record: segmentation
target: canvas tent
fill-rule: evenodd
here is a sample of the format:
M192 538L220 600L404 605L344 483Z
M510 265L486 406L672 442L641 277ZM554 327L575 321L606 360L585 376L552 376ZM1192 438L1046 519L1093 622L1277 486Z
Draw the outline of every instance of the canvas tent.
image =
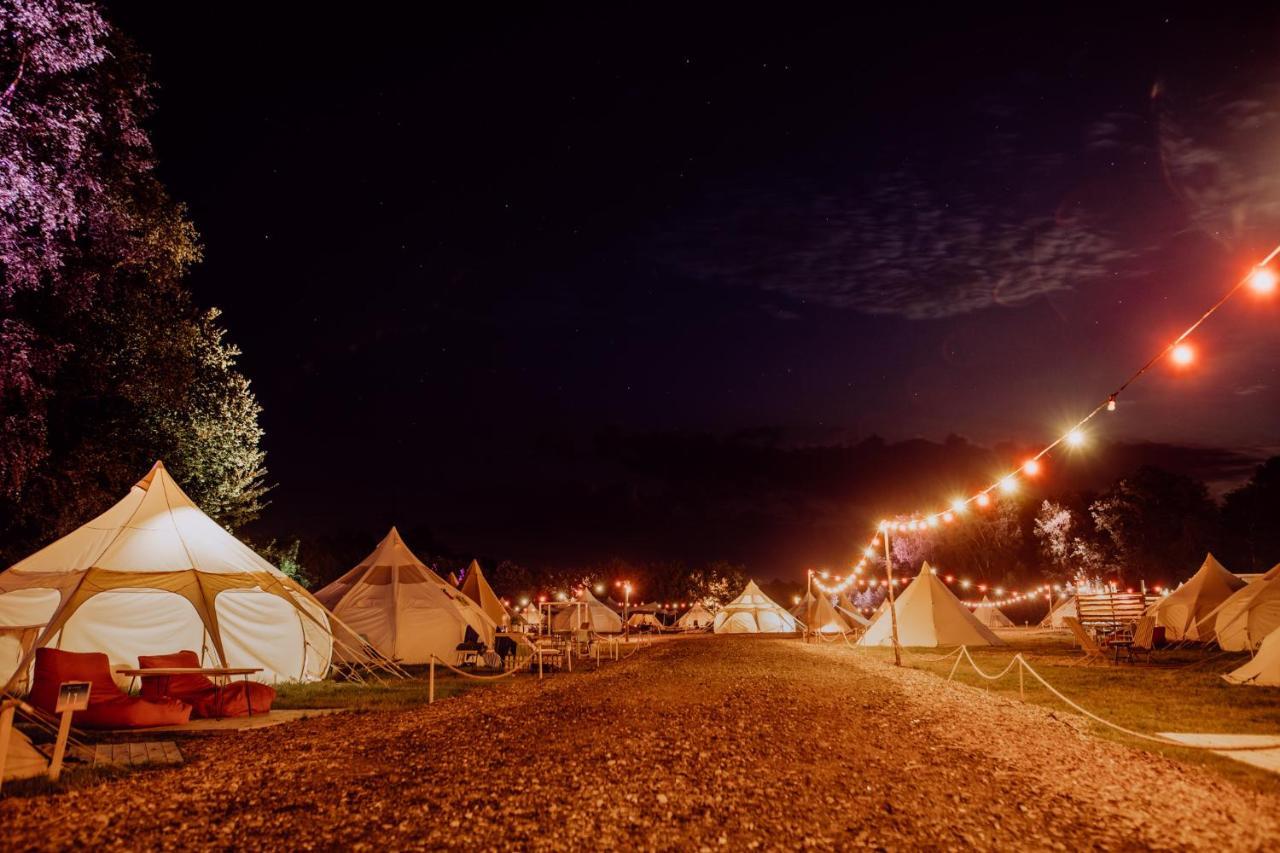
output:
M1068 626L1063 619L1077 617L1077 604L1075 595L1069 595L1053 605L1040 624L1041 627L1064 629Z
M982 600L973 612L977 620L982 624L990 628L1014 627L1014 623L997 607L989 601L988 597L984 595Z
M528 625L540 625L542 621L542 616L536 603L531 602L518 612L522 620Z
M1199 622L1197 629L1203 639L1215 638L1222 649L1229 651L1253 650L1280 625L1280 563L1258 579L1237 590Z
M2 700L0 704L0 749L4 749L5 753L0 762L3 766L3 772L0 776L0 781L5 781L37 777L46 774L48 767L48 761L42 753L34 747L28 737L10 723L8 730L7 744L4 743L5 737L4 716L13 714L12 710L4 710L5 704L16 704L15 700Z
M824 594L815 595L807 594L801 605L805 609L798 616L808 631L815 633L829 634L846 633L851 630L849 622L838 613Z
M1004 645L1003 641L969 611L934 573L926 561L919 574L895 599L894 610L897 614L899 644L903 646L932 647L951 645ZM888 607L877 616L859 641L863 646L890 645L892 641L892 620Z
M676 620L674 627L683 630L699 629L709 627L713 624L714 618L713 614L700 604L696 604Z
M870 625L870 620L863 616L845 593L841 592L837 598L836 609L849 623L851 628L855 630L860 630Z
M1204 641L1212 638L1211 625L1204 626L1206 636L1201 637L1201 622L1236 591L1244 587L1245 582L1222 567L1210 553L1198 571L1174 591L1159 600L1147 610L1135 629L1134 645L1145 649L1151 647L1155 627L1164 627L1166 641Z
M1249 662L1222 677L1227 681L1234 684L1246 684L1256 686L1280 686L1280 628L1267 635L1256 655Z
M629 628L634 629L647 628L660 631L666 627L660 622L654 614L650 613L637 613L631 615L626 623Z
M366 643L389 660L409 664L429 663L432 655L446 662L454 662L457 645L463 642L469 626L488 647L494 643L495 624L478 605L438 576L411 552L396 529L392 528L372 553L351 570L318 592L315 596Z
M773 601L761 591L754 581L749 581L741 594L716 614L713 624L715 633L790 633L797 632L802 628L794 616Z
M0 681L15 689L25 676L35 648L51 644L65 651L105 652L113 666L138 664L138 655L171 653L184 649L197 650L205 664L262 668L257 678L264 681L321 679L328 672L334 640L328 613L302 587L272 566L198 509L158 461L122 500L97 517L0 574L0 627L39 627L38 635L19 631L32 639L19 666L0 672Z
M583 606L571 606L562 608L551 617L551 628L557 632L569 632L580 628L579 619L583 619L591 631L598 633L620 633L623 629L622 619L615 611L597 599L585 586L574 599Z
M479 563L473 559L466 572L461 588L463 593L473 602L477 603L485 613L497 626L502 627L510 624L510 615L482 573Z

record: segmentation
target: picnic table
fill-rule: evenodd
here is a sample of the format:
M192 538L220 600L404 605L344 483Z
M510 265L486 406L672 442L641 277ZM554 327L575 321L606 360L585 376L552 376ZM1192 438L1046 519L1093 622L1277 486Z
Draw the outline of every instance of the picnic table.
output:
M233 677L242 676L247 686L250 676L264 671L262 667L171 667L149 668L117 667L115 671L120 675L130 678L130 693L136 679L144 677L163 679L162 692L167 692L168 679L179 676L202 676L212 679L219 690ZM247 688L245 694L249 716L253 715L251 693Z

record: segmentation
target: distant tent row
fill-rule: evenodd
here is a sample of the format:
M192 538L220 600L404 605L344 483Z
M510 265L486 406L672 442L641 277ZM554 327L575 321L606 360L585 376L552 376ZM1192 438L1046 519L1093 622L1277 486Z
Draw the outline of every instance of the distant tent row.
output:
M714 620L714 615L701 604L696 604L676 620L675 627L681 630L691 630L712 627Z
M553 614L551 620L551 628L557 632L570 632L585 627L597 634L620 633L624 629L621 617L610 607L597 599L585 586L576 597L576 604L563 607Z
M852 611L833 605L826 595L815 595L810 591L806 591L805 595L797 605L790 611L803 625L809 632L825 634L844 634L853 631L861 631L869 622ZM847 604L847 599L841 594L841 600Z
M1155 627L1163 627L1166 641L1207 641L1214 638L1213 626L1206 618L1235 593L1246 586L1246 582L1225 569L1210 553L1198 571L1188 580L1148 609L1135 629L1134 644L1147 649L1151 646Z

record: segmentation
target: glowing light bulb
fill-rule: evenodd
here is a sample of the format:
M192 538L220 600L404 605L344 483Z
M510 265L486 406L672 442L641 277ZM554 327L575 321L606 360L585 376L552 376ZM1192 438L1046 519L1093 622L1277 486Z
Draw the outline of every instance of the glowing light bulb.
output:
M1116 395L1113 394L1109 396L1107 403L1107 411L1112 412L1116 411L1117 407Z
M960 498L955 498L951 504L952 510L956 513L963 513L967 505L964 499Z
M939 523L938 516L934 515L928 517L927 522L930 527L937 527Z
M1013 475L1009 475L1000 481L1000 487L1003 492L1007 493L1011 493L1015 491L1017 487L1017 483Z
M971 582L967 579L960 580L960 584L963 589L968 589Z
M1251 275L1249 281L1249 285L1257 294L1268 295L1275 291L1277 284L1277 274L1272 270L1265 267L1258 267Z
M955 518L954 513L950 511L943 512L942 518L944 522L949 523L953 522Z
M1190 344L1182 343L1174 347L1170 354L1173 361L1176 365L1183 366L1190 365L1195 359L1195 350Z
M865 556L869 558L873 556L875 552L873 547L868 546L864 552Z
M991 500L989 496L985 491L976 497L976 502L979 507L985 508L990 504Z
M1073 429L1065 435L1065 442L1071 447L1081 447L1085 441L1084 433L1078 429Z
M1026 461L1022 467L1022 471L1029 476L1037 476L1041 471L1041 464L1038 460L1033 458Z

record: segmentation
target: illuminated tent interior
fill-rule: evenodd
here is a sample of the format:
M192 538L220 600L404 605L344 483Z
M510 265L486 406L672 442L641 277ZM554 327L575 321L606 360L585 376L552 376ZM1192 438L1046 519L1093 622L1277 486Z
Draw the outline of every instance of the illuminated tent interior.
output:
M411 552L393 526L372 553L351 570L318 592L315 597L380 654L392 661L408 664L429 664L432 655L452 664L469 626L489 648L494 644L495 623L476 603L438 576Z
M741 594L714 616L714 632L718 634L725 633L794 633L801 629L797 619L761 591L754 581L749 581Z
M2 658L9 665L0 676L14 690L24 681L35 647L52 646L66 651L106 653L112 666L138 666L138 656L195 650L205 664L263 668L257 678L266 682L320 679L328 673L334 642L328 614L302 587L275 568L197 508L158 461L124 498L101 515L0 574L0 625L10 647Z
M1004 645L1003 641L969 611L934 573L926 561L919 574L895 599L893 610L897 613L898 640L900 645L911 647L930 647L960 645ZM859 641L861 645L890 645L892 641L892 618L887 606L873 621Z
M804 610L798 616L810 632L827 634L846 633L851 630L849 622L835 610L825 594L814 595L807 593L800 606Z

